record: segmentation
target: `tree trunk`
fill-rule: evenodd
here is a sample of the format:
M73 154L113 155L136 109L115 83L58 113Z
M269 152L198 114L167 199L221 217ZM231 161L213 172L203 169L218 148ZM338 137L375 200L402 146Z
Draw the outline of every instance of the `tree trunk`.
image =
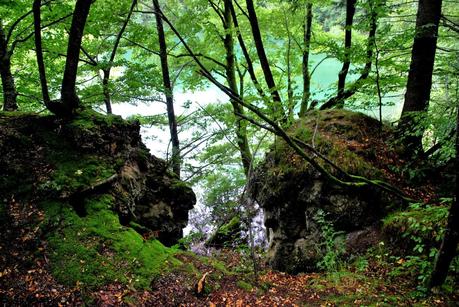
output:
M304 45L303 53L302 57L303 57L302 67L303 81L303 92L302 99L299 116L303 117L308 109L309 100L310 96L310 83L309 62L310 44L312 28L312 20L313 16L312 11L312 3L307 3L306 8L306 16L304 24L304 34L303 41Z
M14 111L18 109L17 102L17 92L15 87L14 78L11 72L11 65L10 56L7 45L6 38L1 22L0 23L0 71L2 83L3 99L3 111Z
M77 0L73 15L68 41L67 55L61 90L61 97L62 103L68 115L73 113L80 103L79 99L76 93L76 79L77 75L80 51L84 29L89 11L93 0Z
M442 285L445 282L451 262L456 255L456 253L459 241L459 199L458 195L459 187L459 105L457 111L456 134L456 159L455 163L456 181L456 191L455 200L452 204L449 213L448 220L443 240L429 282L429 288Z
M287 32L287 46L286 55L287 77L287 119L289 124L293 123L294 117L294 106L295 108L294 99L293 84L292 77L291 58L291 54L292 36L289 27L288 19L284 12L285 24Z
M112 114L111 99L110 91L109 87L110 71L111 71L110 67L106 69L103 69L102 71L103 73L102 84L103 91L104 103L106 107L106 110L107 114Z
M172 168L174 173L180 177L181 166L180 151L180 147L177 129L177 123L174 109L173 86L170 80L170 76L168 62L167 48L160 8L158 0L153 0L154 9L155 9L156 24L160 49L160 57L162 72L164 91L166 102L168 118L172 147Z
M107 66L107 68L103 69L103 78L102 82L103 90L104 101L106 108L107 114L112 114L111 98L109 86L111 69L112 68L119 44L123 34L131 17L136 4L137 4L137 0L132 0L132 3L126 19L125 19L121 28L117 35Z
M367 79L371 71L372 64L374 52L376 45L376 36L378 15L378 11L383 3L384 2L378 1L370 1L370 28L368 34L366 50L366 62L364 67L359 78L351 84L347 90L343 87L343 92L339 95L333 97L323 104L320 108L321 110L328 109L334 107L343 107L345 100L355 94L361 86L363 81Z
M229 3L230 6L233 24L234 24L234 27L238 29L237 38L246 62L248 71L251 79L260 97L264 99L265 95L261 86L256 76L252 61L249 54L241 33L238 23L237 16L234 9L232 2Z
M44 104L49 108L50 102L50 98L49 94L44 61L43 56L42 44L41 31L41 0L34 0L33 7L34 26L35 44L37 64L38 68L43 100Z
M234 93L238 93L238 87L237 85L235 68L236 64L236 60L234 52L233 31L233 24L231 10L231 0L224 0L224 24L225 32L224 43L226 54L226 77L229 87ZM244 109L235 100L230 98L236 120L236 130L237 142L239 149L244 170L246 176L248 177L252 161L252 157L247 136L247 125L240 115L244 115Z
M249 16L249 20L251 27L255 45L260 62L266 82L271 93L271 96L273 100L272 104L273 118L278 122L286 123L286 119L283 108L281 98L274 80L272 72L270 68L269 62L267 58L262 39L258 23L258 20L253 2L253 0L246 0L247 9Z
M422 137L424 130L419 124L419 119L428 110L435 57L439 24L441 15L442 0L419 0L416 22L416 31L412 50L410 67L408 77L404 103L399 127L401 132L406 134L413 130L417 132L406 136L404 143L408 145L408 155L412 156L418 152L422 152Z
M344 56L343 65L341 70L338 75L338 82L337 99L336 108L344 108L344 97L345 83L347 75L349 70L350 64L350 57L352 41L352 32L353 20L355 12L355 8L356 0L346 0L346 10L345 33L345 37Z

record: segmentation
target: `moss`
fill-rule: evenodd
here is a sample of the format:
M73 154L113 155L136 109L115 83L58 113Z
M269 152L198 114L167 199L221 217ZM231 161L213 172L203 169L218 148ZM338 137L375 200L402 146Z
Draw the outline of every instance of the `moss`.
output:
M327 110L309 112L308 116L299 120L288 129L288 135L298 138L309 144L314 146L316 150L328 157L328 158L347 172L373 178L381 178L383 174L368 158L368 151L372 150L371 145L369 149L367 145L369 140L375 137L379 140L379 135L372 136L366 135L367 131L372 131L379 132L379 123L375 120L362 114L345 110ZM309 168L308 164L296 154L296 152L281 139L276 139L272 148L272 152L276 161L277 172L281 174L298 174L303 172ZM320 159L315 159L329 171L336 174L336 170L327 163ZM361 147L365 148L364 152L359 151ZM308 149L305 149L306 153L310 153ZM356 149L351 147L355 145Z
M43 204L47 219L41 226L48 230L47 238L51 252L49 256L53 274L59 282L69 286L78 285L84 289L92 289L115 282L128 283L137 288L149 288L152 278L181 263L173 257L174 251L165 247L159 242L155 240L145 242L142 236L130 228L121 225L117 215L109 209L114 198L108 195L103 195L85 202L87 213L86 217L79 217L71 206L57 202L50 202Z
M83 188L90 186L98 181L108 178L116 173L111 164L99 157L87 155L77 156L75 152L65 157L57 158L50 158L54 163L55 169L49 180L42 184L41 189L43 190L66 191L67 193L71 193Z
M253 286L249 283L246 282L242 280L240 280L236 282L236 285L240 288L246 291L250 292L253 288Z
M174 180L171 185L173 189L189 189L190 187L190 185L186 182L179 180ZM171 176L172 176L176 178L178 176L174 173L173 172Z
M239 216L234 216L228 223L224 224L218 228L206 242L206 246L224 247L222 246L236 246L240 244L241 238L241 222Z
M236 229L239 229L240 227L240 219L238 216L234 216L230 221L219 228L219 232L222 234L227 235L229 234Z
M129 122L124 121L121 116L109 114L107 115L101 114L91 109L85 109L76 114L76 115L73 119L70 125L75 128L86 129L91 129L101 125L109 126L118 125L125 125Z

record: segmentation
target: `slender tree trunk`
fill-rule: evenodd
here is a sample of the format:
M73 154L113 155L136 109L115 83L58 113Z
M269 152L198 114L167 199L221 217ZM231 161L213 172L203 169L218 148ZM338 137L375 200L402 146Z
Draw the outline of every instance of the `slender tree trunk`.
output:
M102 81L103 95L104 99L104 103L106 107L106 110L107 114L112 114L111 98L109 86L110 74L111 69L110 67L102 70L103 76Z
M266 82L270 91L273 102L272 109L274 113L274 119L278 122L286 123L286 118L284 112L280 95L276 85L274 79L264 47L259 27L258 20L255 9L254 5L253 0L246 0L247 9L248 13L255 45L260 62Z
M2 25L0 18L0 73L2 82L3 100L3 111L14 111L18 109L17 102L17 93L15 85L14 78L11 72L11 66L10 55L8 51L8 45L7 47L6 37Z
M172 166L174 173L180 177L181 164L180 157L180 147L177 129L177 124L174 109L173 86L170 80L170 76L168 62L167 48L160 8L158 0L153 0L154 9L155 9L156 24L160 49L160 58L162 71L164 91L165 93L168 118L172 147Z
M369 14L370 14L370 28L368 34L366 50L366 62L364 67L359 78L351 84L347 90L343 88L341 95L337 95L333 97L323 104L320 108L321 110L330 108L335 107L344 107L344 100L354 95L361 86L363 81L367 79L371 71L372 64L374 52L376 45L376 36L378 15L378 11L383 2L376 0L377 1L371 0L370 3L371 6Z
M287 117L289 124L293 123L294 115L294 102L292 82L291 56L291 47L292 37L290 32L288 20L287 16L283 16L285 17L285 24L287 32L287 47L286 54L287 76Z
M34 28L36 56L42 93L43 101L45 105L49 109L50 102L50 98L49 94L44 61L43 56L42 44L41 31L41 0L34 0L33 7L34 24Z
M341 70L338 75L338 82L337 99L336 108L344 108L344 97L345 83L347 75L349 70L350 64L350 57L352 41L352 32L353 20L355 12L355 8L356 0L346 0L346 10L345 33L345 37L344 56L343 65Z
M304 32L303 41L304 45L303 53L302 57L303 57L302 67L303 83L303 92L302 99L299 116L303 117L308 109L309 100L310 96L310 84L309 61L310 46L312 27L312 20L313 16L312 11L312 3L306 3L306 16L304 24Z
M416 31L412 50L410 67L408 76L407 85L401 119L399 125L400 131L406 133L412 130L416 130L415 134L412 133L406 137L404 143L408 145L408 155L412 156L418 152L422 152L422 137L424 130L419 124L419 119L428 110L432 80L438 33L438 28L441 16L441 12L442 0L419 0L416 22Z
M261 98L265 98L265 95L261 86L256 76L252 61L249 54L241 33L238 22L236 13L235 12L232 2L229 3L230 6L232 18L234 26L234 27L238 29L237 35L238 41L244 56L247 65L247 69L249 73L251 79L257 91Z
M442 285L445 282L451 262L456 255L459 241L459 197L458 193L459 189L459 105L457 111L456 134L456 159L455 163L456 179L456 191L455 200L452 204L450 209L445 233L434 267L429 283L429 288Z
M238 88L236 78L236 60L234 52L233 30L233 24L231 10L231 0L224 0L224 24L225 32L224 43L226 54L226 77L228 85L233 92L238 94ZM252 161L252 157L247 136L247 123L241 117L244 113L244 109L237 102L230 98L236 120L236 130L237 142L239 149L244 170L246 176L248 176Z
M102 81L104 101L106 108L107 114L112 114L111 98L109 86L111 69L113 65L119 45L120 41L129 21L131 17L136 4L137 4L137 0L133 0L130 9L126 18L124 21L122 26L116 37L115 41L114 46L110 55L109 61L106 69L103 69L103 77Z
M63 78L61 92L61 100L68 114L72 114L77 107L79 106L80 102L76 92L76 79L77 75L80 51L84 29L89 11L93 0L77 0L73 15L68 41L67 56Z

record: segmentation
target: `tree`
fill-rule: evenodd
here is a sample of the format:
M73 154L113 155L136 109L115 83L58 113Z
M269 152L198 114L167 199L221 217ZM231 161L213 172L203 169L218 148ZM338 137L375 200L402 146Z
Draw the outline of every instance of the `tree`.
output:
M234 51L233 27L234 23L233 22L232 11L234 11L232 4L232 0L225 0L224 2L223 19L222 20L225 33L223 40L226 54L226 63L225 67L226 79L230 88L236 93L240 93L239 96L241 96L243 92L239 92L236 77L236 59ZM247 131L247 123L240 117L244 115L244 109L234 99L230 99L230 102L233 108L234 115L236 119L236 131L237 141L245 174L248 176L252 161L252 156L248 142Z
M353 22L355 11L356 0L346 0L346 10L345 33L344 54L343 61L343 65L338 75L337 101L335 106L338 108L344 108L344 94L346 78L349 70L350 64L350 57L352 41L352 32Z
M457 107L456 134L455 146L456 148L455 164L456 186L455 200L452 203L450 209L444 236L435 262L433 271L430 277L428 287L430 288L441 285L445 282L451 262L456 255L459 241L459 197L458 193L459 189L459 106Z
M419 0L416 21L416 25L414 41L411 54L411 61L406 88L405 99L403 107L401 119L399 123L400 130L408 135L404 138L407 145L407 153L410 157L417 152L422 152L422 138L424 130L420 124L420 119L428 111L432 82L432 77L437 46L438 29L441 15L442 0Z
M287 118L286 118L283 107L281 97L275 82L266 53L263 43L257 17L256 11L254 5L253 0L246 0L249 21L251 26L254 42L263 72L264 77L267 85L271 94L272 102L272 107L273 117L276 121L286 123Z
M345 88L346 80L350 65L350 50L352 42L352 31L351 31L353 16L355 13L355 1L350 7L350 3L355 0L349 0L346 5L347 9L346 18L345 47L344 56L344 60L342 68L339 73L338 78L338 88L337 95L325 102L320 108L321 110L334 107L343 108L345 100L355 94L362 85L362 82L366 80L371 72L371 69L376 41L376 37L378 13L382 5L383 1L379 0L368 0L369 6L369 30L367 38L366 55L366 62L358 79L351 84L347 89Z
M8 44L7 37L5 34L2 23L2 19L0 17L0 73L2 81L3 93L3 111L13 111L18 108L16 98L18 94L15 87L14 78L11 72L11 58L12 50L8 50Z
M167 48L163 24L160 12L160 8L158 0L153 0L153 4L155 12L156 24L159 46L160 50L159 54L161 63L162 76L163 78L164 94L166 98L167 113L172 146L172 168L175 174L180 177L181 162L180 155L180 146L177 129L177 122L174 109L174 105L173 86L170 79Z
M302 98L299 116L304 116L308 108L310 93L310 84L309 59L310 49L311 43L312 21L313 17L312 8L312 3L308 2L306 5L306 9L304 25L303 53L302 57L303 61L302 63L303 85L303 91Z
M108 62L104 68L102 68L103 76L102 81L104 101L106 108L107 114L112 114L111 98L110 95L109 84L111 69L114 63L115 58L121 39L137 3L137 0L133 0L130 9L126 18L123 23L121 28L116 37Z
M36 54L37 62L39 73L40 83L42 91L43 102L48 109L52 108L49 93L46 75L45 64L44 64L42 44L41 31L41 0L34 0L33 5L34 27L35 45L36 51L35 49Z
M56 112L56 115L71 115L80 104L80 100L76 93L76 80L78 68L79 57L82 39L87 17L93 0L77 0L73 15L68 41L67 55L61 90L61 103L59 107L52 111Z

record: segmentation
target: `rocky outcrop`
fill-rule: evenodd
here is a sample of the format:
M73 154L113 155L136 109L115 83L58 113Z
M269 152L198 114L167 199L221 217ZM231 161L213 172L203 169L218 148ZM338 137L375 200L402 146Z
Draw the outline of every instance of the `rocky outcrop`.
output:
M398 206L399 200L374 187L358 188L345 188L331 183L320 173L300 157L281 140L277 139L262 163L258 166L250 180L250 194L263 208L265 216L265 225L268 232L269 246L267 256L268 263L275 269L290 272L309 271L316 270L318 264L330 248L330 240L334 240L338 243L338 237L347 241L343 246L348 248L348 252L363 250L380 240L379 230L376 226L390 207ZM396 183L400 178L389 168L397 159L397 153L384 144L383 140L388 138L392 133L387 126L380 132L379 122L365 115L342 110L315 111L293 125L289 131L290 135L295 136L310 144L346 171L353 174L382 179ZM337 171L322 161L328 171L339 175Z
M216 229L205 243L207 247L221 248L228 247L236 247L243 242L242 235L243 227L240 218L236 215L227 222L223 224Z
M195 203L195 196L192 190L167 169L166 162L150 155L148 150L143 144L139 133L140 127L137 122L127 122L116 116L103 116L91 111L85 111L69 122L59 120L52 116L40 116L33 114L5 113L0 116L0 167L2 174L0 181L0 201L5 203L13 198L35 202L41 202L55 199L71 203L77 212L82 216L86 214L84 206L85 199L100 194L111 194L115 199L112 210L117 212L121 222L125 225L132 223L139 225L138 229L152 234L166 245L173 245L182 235L182 230L187 224L189 211Z

